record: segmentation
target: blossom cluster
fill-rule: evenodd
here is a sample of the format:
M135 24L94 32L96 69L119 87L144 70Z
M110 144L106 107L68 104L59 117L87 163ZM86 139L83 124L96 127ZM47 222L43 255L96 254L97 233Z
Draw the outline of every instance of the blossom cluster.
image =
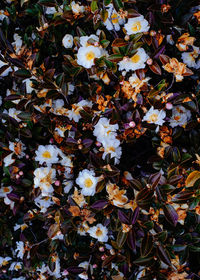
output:
M0 189L0 279L26 280L31 279L59 279L63 280L80 279L110 279L114 280L149 279L198 279L200 275L200 241L199 237L200 231L200 125L199 109L200 93L200 6L198 1L126 0L81 1L61 0L2 0L0 4L0 165L1 178Z

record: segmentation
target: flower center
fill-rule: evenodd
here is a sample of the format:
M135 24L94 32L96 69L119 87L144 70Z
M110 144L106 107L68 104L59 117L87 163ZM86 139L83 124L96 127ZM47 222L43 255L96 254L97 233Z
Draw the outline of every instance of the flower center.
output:
M156 122L158 119L158 115L155 113L150 116L150 120L153 122Z
M11 190L7 187L3 187L5 188L3 189L5 193L7 193Z
M117 24L118 22L118 17L116 13L113 13L111 17L113 24Z
M46 151L41 155L45 158L51 158L51 155L49 151Z
M94 59L95 57L95 56L94 52L91 51L86 54L86 59L89 61Z
M101 229L99 228L97 228L96 232L96 236L98 236L98 237L102 235L103 233Z
M2 265L4 266L8 264L8 261L4 260L3 259Z
M180 116L174 116L174 120L177 121L181 120L180 119Z
M114 152L115 152L115 148L112 146L110 146L108 150Z
M84 183L85 187L90 188L93 184L92 180L90 178L86 178L88 179L85 179Z
M21 265L17 264L15 267L15 269L21 269Z
M140 56L136 53L135 55L131 57L131 61L134 63L138 63L140 59Z
M137 22L133 23L132 28L131 28L133 32L139 32L141 28L141 24L138 20Z

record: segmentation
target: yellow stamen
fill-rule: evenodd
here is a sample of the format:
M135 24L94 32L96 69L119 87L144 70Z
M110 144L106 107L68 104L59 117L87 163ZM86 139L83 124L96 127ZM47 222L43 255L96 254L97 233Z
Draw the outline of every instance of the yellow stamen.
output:
M132 28L131 28L133 32L139 32L141 29L141 24L138 20L137 22L133 23Z
M51 152L46 151L41 155L45 158L51 158L52 157L50 153Z
M134 63L138 63L140 59L140 57L137 53L131 57L131 61Z
M84 183L85 187L90 188L93 184L92 180L89 178L87 178Z
M91 51L86 54L86 59L89 60L89 61L94 59L95 57L95 56L94 52Z

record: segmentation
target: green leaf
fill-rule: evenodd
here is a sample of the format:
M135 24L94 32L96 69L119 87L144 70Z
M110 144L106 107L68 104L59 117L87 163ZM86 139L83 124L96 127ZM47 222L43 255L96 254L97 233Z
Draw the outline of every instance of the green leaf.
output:
M40 0L39 3L41 5L48 7L55 7L57 5L55 0Z
M127 233L124 233L120 230L118 233L116 242L117 242L118 247L121 248L122 248L127 238Z
M21 0L21 4L20 2L21 6L21 7L30 0Z
M30 78L31 77L31 73L26 69L20 69L16 71L15 71L14 75L17 77L22 78L26 79L24 78Z
M200 247L195 246L191 245L188 246L188 247L191 252L200 252Z
M152 265L154 263L154 259L153 256L149 256L151 257L141 257L137 259L134 261L132 262L135 264L139 266L147 266L147 267Z
M109 56L108 59L109 60L113 62L117 62L122 60L123 59L123 55L119 54L113 54Z
M93 13L98 10L98 5L96 0L93 0L91 3L91 10Z
M116 10L117 11L118 11L123 8L123 4L121 0L113 0L113 5Z
M103 9L100 14L101 14L101 17L104 23L107 19L108 17L108 11L105 9Z
M100 41L100 44L104 47L102 48L106 48L110 43L110 42L111 41L104 39Z
M106 6L110 4L111 2L111 0L104 0L104 5Z
M21 120L26 121L31 121L31 113L27 112L22 112L18 114L17 117L19 117Z
M196 32L194 27L189 23L188 22L188 26L189 32L191 36L195 36Z
M142 257L147 257L151 252L153 248L153 239L151 235L149 234L147 234L143 239L141 245L141 253Z
M86 36L86 34L78 25L76 29L76 30L79 37L84 36Z

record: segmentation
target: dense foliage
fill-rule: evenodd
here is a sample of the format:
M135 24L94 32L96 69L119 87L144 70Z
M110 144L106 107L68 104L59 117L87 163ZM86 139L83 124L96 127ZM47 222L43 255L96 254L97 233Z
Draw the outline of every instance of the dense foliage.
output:
M101 0L80 1L60 0L1 0L0 5L0 159L1 184L0 189L0 279L66 279L109 279L113 280L128 279L200 279L200 119L199 112L200 90L200 6L198 1L188 0Z

